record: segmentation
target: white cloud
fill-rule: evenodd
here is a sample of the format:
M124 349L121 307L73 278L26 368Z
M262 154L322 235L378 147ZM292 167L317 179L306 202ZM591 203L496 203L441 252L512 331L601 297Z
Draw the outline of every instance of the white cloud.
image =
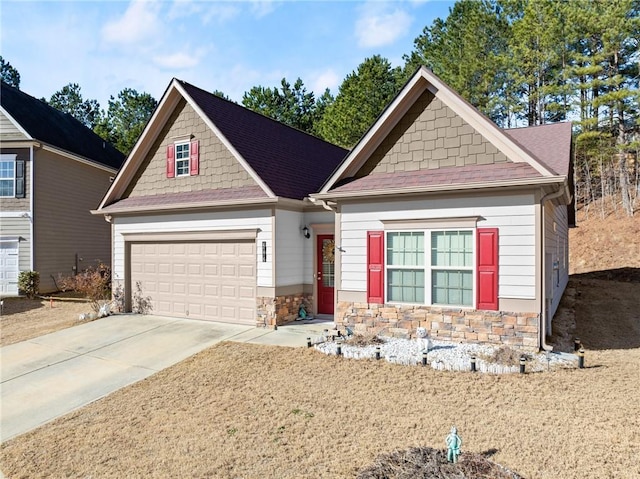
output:
M202 24L207 24L214 20L219 24L224 23L240 14L241 10L238 4L223 2L206 2L195 0L175 0L169 12L168 16L169 20L196 15L199 16Z
M341 82L342 78L331 68L323 71L312 73L310 87L316 96L322 95L327 87L335 93Z
M365 5L362 15L356 22L355 29L355 33L357 40L359 46L365 48L385 46L393 43L407 32L413 20L409 14L400 8L390 11L385 4L377 3L370 3Z
M260 18L265 16L275 10L275 2L272 0L250 0L251 6L251 11L255 17Z
M159 18L160 3L156 2L141 0L132 0L124 14L118 19L108 22L102 29L102 37L106 42L127 45L139 44L159 34L161 30L161 22Z
M202 57L202 51L199 51L194 54L185 52L177 52L170 54L154 56L153 61L158 67L169 69L182 70L192 68L198 65Z

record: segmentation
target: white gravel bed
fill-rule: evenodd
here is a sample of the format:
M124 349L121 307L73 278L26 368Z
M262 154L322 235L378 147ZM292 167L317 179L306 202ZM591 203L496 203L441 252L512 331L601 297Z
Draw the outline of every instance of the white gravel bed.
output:
M483 359L491 357L500 346L466 343L456 343L443 341L431 340L427 355L427 364L434 369L450 371L471 371L471 357L476 356L476 368L478 372L498 374L511 373L519 373L519 365L511 367L488 362ZM424 348L424 340L411 339L383 338L384 343L378 345L358 346L342 343L341 347L343 356L350 359L375 359L376 346L380 346L380 357L389 362L404 365L421 365ZM573 368L577 366L577 356L564 353L543 353L525 353L527 358L525 365L525 372L537 372L560 368ZM314 347L325 354L336 355L338 341L323 341L323 338L318 338Z

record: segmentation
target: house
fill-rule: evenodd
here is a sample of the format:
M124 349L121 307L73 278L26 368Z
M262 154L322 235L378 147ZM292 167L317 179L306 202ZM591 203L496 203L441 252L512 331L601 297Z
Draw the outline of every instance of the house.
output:
M110 227L103 220L90 214L90 210L98 205L118 169L124 160L124 155L72 117L2 82L0 95L0 295L14 295L18 293L17 280L20 271L34 270L40 272L40 292L50 292L58 290L56 283L58 275L69 276L100 261L109 263L111 259Z
M301 304L310 314L331 316L339 326L405 336L411 336L419 325L427 328L433 337L499 343L533 349L547 346L544 341L568 278L568 226L572 222L571 191L571 128L570 123L502 131L425 68L420 69L350 152L283 125L174 78L149 123L96 212L106 217L113 227L113 277L124 288L127 308L133 308L137 297L150 297L154 314L272 326L296 319Z
M498 128L428 70L421 67L371 127L313 199L336 211L336 322L362 329L380 330L405 335L423 325L437 338L507 344L522 348L548 348L544 338L551 333L551 322L568 280L568 227L574 223L571 125L567 123L508 130Z

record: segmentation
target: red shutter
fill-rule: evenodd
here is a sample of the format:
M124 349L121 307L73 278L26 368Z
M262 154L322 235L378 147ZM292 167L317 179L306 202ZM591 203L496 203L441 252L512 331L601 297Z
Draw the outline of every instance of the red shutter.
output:
M478 228L477 232L477 309L484 310L498 310L498 228Z
M192 140L190 146L190 176L199 175L199 140Z
M384 231L371 231L367 233L367 301L370 303L378 303L380 304L384 302Z
M167 146L167 153L166 174L167 178L175 178L175 145L172 144Z

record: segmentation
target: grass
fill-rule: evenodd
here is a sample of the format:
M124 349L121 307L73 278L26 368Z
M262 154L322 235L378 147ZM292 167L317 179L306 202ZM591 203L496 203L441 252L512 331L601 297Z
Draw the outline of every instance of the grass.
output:
M183 362L34 431L2 444L1 470L10 478L220 477L335 478L354 477L383 454L414 447L444 448L444 438L455 423L464 441L463 451L479 454L491 452L492 460L528 478L557 478L612 477L626 479L639 478L640 422L636 409L640 399L640 383L637 366L640 362L640 322L635 314L611 316L610 311L636 307L640 284L584 280L578 289L578 332L587 348L586 369L523 375L489 375L438 372L427 368L398 366L379 361L356 361L327 356L305 348L294 349L224 342ZM593 305L582 300L608 287L616 291ZM621 329L626 332L622 337L607 333Z
M325 355L305 348L295 349L223 342L177 365L2 445L0 467L7 478L166 478L170 477L271 478L350 478L404 451L440 450L452 425L456 425L464 442L462 452L489 458L529 479L640 478L640 416L637 409L640 402L640 313L638 309L640 252L637 235L624 236L630 252L602 266L576 261L580 268L570 287L576 303L565 306L572 319L554 333L571 349L573 336L579 336L587 350L585 370L569 369L526 375L489 375L439 372L427 368L392 365L383 361L355 361ZM597 259L587 225L581 226L579 239L573 232L572 253L584 252L589 262ZM632 267L634 275L625 273L621 281L602 280L587 273L598 269L612 270L621 266ZM629 223L635 232L639 223Z

